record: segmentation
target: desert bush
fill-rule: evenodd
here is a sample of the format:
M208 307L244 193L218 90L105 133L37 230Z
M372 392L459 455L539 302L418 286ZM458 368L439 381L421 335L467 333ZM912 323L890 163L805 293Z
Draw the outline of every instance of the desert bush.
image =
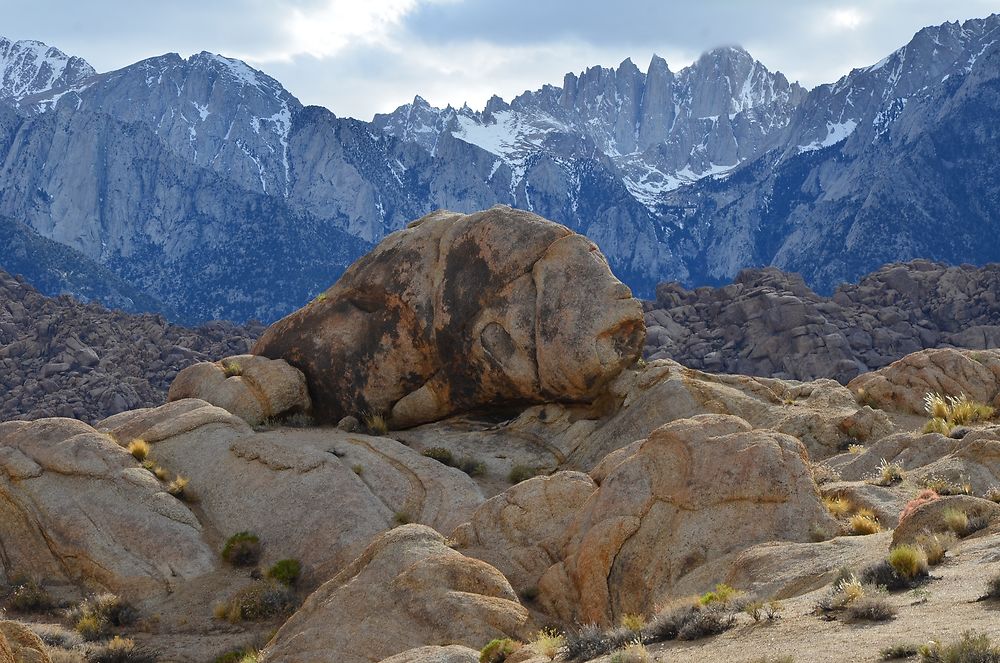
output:
M927 557L928 564L933 566L939 564L944 561L946 552L953 547L957 542L957 537L952 533L930 533L924 532L917 535L915 539L916 545L923 549Z
M606 648L605 632L596 625L590 624L573 631L568 632L566 636L565 654L568 661L583 661L598 658L614 648Z
M356 475L361 476L362 476L364 472L364 468L361 464L356 464L352 466L352 470Z
M513 466L508 475L508 479L511 484L516 484L534 477L538 474L538 470L532 467L518 464L518 465Z
M840 496L825 496L822 501L829 513L836 518L845 517L851 512L852 506L848 500Z
M34 579L24 578L13 582L7 595L5 603L7 608L13 612L26 613L43 613L52 610L55 606L55 601L41 583Z
M261 545L257 536L249 532L243 531L233 535L227 540L222 552L222 556L224 560L235 566L253 566L259 561L261 554Z
M70 610L66 615L74 625L75 631L85 640L90 641L100 639L108 634L112 628L119 628L132 625L137 621L139 614L137 609L128 601L114 594L104 593L84 600Z
M883 457L880 464L876 469L875 476L869 479L868 482L883 487L891 486L902 481L905 475L901 466L895 463L889 463Z
M995 503L1000 503L1000 486L991 486L984 494L983 498L991 501Z
M537 632L536 636L532 643L535 650L551 659L555 659L559 652L566 645L566 640L564 636L553 629L544 629Z
M809 462L808 466L812 479L817 486L838 481L842 478L838 471L821 462Z
M151 447L147 442L141 439L134 439L128 444L127 449L128 453L132 455L135 460L141 463L148 457Z
M988 405L975 401L964 394L948 399L950 410L950 418L953 423L958 424L965 424L987 420L993 417L995 413L995 409Z
M177 475L168 485L166 489L167 493L185 502L190 496L187 490L189 482L189 480L179 475Z
M437 461L445 465L450 466L454 465L454 458L451 451L442 447L432 447L425 450L422 455Z
M301 574L301 563L296 559L282 559L272 565L268 571L267 576L286 586L294 586L297 582Z
M927 421L922 429L922 433L938 433L945 436L949 435L953 427L946 419L938 417L933 417Z
M486 466L483 462L471 457L463 457L457 461L455 466L471 477L482 476L486 474Z
M154 475L159 481L164 482L168 480L169 476L169 472L164 468L155 464L152 470Z
M383 435L387 433L389 429L387 421L383 413L371 411L363 411L361 417L361 421L367 432L374 435Z
M876 516L870 510L861 510L849 518L849 530L851 534L858 535L869 535L881 532L882 528Z
M651 659L644 645L639 642L633 642L620 649L612 654L610 659L610 663L650 663Z
M900 513L899 520L901 522L907 518L920 506L926 503L939 499L939 495L935 490L929 489L924 489L913 499L908 502Z
M856 444L848 444L848 453L854 455L858 455L864 453L865 449L865 445L854 443Z
M964 477L960 477L961 480L957 482L944 477L932 475L924 478L917 483L923 487L933 491L940 496L967 495L972 495L972 487L970 482Z
M89 654L88 658L91 663L155 663L159 656L153 651L135 643L132 639L116 636L105 646Z
M634 632L641 632L646 623L646 617L640 614L625 614L621 616L619 623L622 627Z
M735 615L719 606L712 606L693 612L690 618L682 625L677 634L677 639L683 641L695 640L719 634L731 628L735 623Z
M45 645L51 648L59 648L70 649L76 647L82 643L82 639L74 631L70 630L59 624L37 624L30 624L31 630L40 638Z
M394 523L398 526L409 524L413 522L413 518L408 512L404 511L399 511L394 514Z
M904 643L887 646L880 650L880 660L885 661L903 659L909 658L918 654L919 650L919 646L914 644Z
M75 622L74 627L77 633L86 641L94 641L102 638L107 635L108 627L107 623L101 621L95 614L87 613L78 618Z
M985 598L997 600L1000 600L1000 572L997 572L987 580Z
M509 655L513 654L518 649L518 644L508 638L492 640L483 647L480 653L479 659L480 663L503 663Z
M706 592L699 599L700 605L705 606L715 603L723 605L727 605L744 593L724 583L721 583L716 585L713 591Z
M265 580L260 580L243 588L223 604L216 606L215 617L235 623L242 621L257 621L287 613L294 605L293 596L289 588L279 583Z
M880 592L866 592L864 596L850 602L846 607L845 612L850 619L861 621L888 621L896 616L896 610Z
M959 641L945 645L940 643L932 642L920 647L919 651L922 663L1000 663L1000 648L993 645L986 633L977 634L971 631L966 631Z
M927 575L928 567L927 556L921 548L915 545L905 544L894 547L889 554L887 560L898 575L906 581L911 581L917 578Z
M260 656L260 652L255 648L244 648L242 649L234 650L221 655L215 658L213 663L258 663Z
M70 650L58 648L49 648L47 651L50 663L88 663L83 653L78 650Z
M969 519L965 512L954 508L950 508L943 511L941 515L942 522L946 528L957 536L963 536L967 531L969 523Z
M226 378L238 376L241 376L243 372L242 367L238 362L233 361L229 362L223 362L222 365L223 371Z
M859 579L863 584L880 587L884 587L891 591L909 588L911 583L899 575L891 564L886 560L881 560L866 567L862 570Z
M937 393L929 392L924 395L924 407L925 411L930 417L940 419L948 419L950 416L950 409L945 398Z

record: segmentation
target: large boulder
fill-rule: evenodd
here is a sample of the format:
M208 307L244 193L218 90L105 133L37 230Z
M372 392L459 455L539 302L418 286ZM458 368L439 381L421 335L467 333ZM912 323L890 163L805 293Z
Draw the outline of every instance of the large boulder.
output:
M466 557L448 547L441 535L422 525L405 525L377 537L359 558L314 592L265 647L262 660L268 663L335 663L367 663L381 660L422 645L460 644L477 649L493 638L522 635L529 615L502 574L484 562Z
M481 652L459 645L451 645L447 646L431 646L415 648L382 660L380 663L478 663Z
M188 490L196 496L203 523L224 538L245 529L259 535L267 563L294 556L325 580L330 570L339 570L356 558L373 538L403 519L426 524L446 533L468 519L484 498L467 474L426 457L391 439L343 432L335 429L281 427L254 432L243 420L222 409L196 399L184 399L156 408L119 414L98 424L122 441L139 437L152 445L151 455L159 464L189 479Z
M32 631L24 625L13 621L0 621L0 663L52 663L42 640Z
M539 601L548 613L570 623L612 623L625 613L649 614L656 604L671 597L673 588L687 575L702 565L757 543L772 541L807 542L818 527L831 532L837 527L823 505L809 472L807 453L794 437L768 430L754 430L746 421L734 416L704 415L662 426L613 467L605 469L607 475L571 523L559 563L550 568L541 579Z
M253 425L268 419L295 412L308 412L311 404L304 376L300 371L288 365L285 361L250 355L240 355L227 358L217 362L200 362L181 370L171 384L168 394L169 401L191 398L201 399L226 410Z
M924 414L924 396L930 392L948 396L957 396L963 394L977 401L1000 407L1000 350L964 350L945 348L914 352L880 370L858 376L849 383L848 387L860 395L865 402L877 403L882 408Z
M1000 520L1000 505L988 500L967 495L954 495L941 497L921 504L903 518L893 532L892 545L897 545L914 542L919 534L926 533L940 533L949 531L945 518L948 511L961 512L971 519L983 519L988 525Z
M0 424L0 539L3 549L0 565L5 575L23 574L49 581L66 582L123 591L167 587L213 570L216 557L202 539L201 525L186 505L167 493L158 480L110 437L79 421L67 419L44 419L32 422L13 421Z
M555 401L589 401L598 396L605 384L640 356L645 331L641 305L612 274L604 257L589 239L535 215L503 206L469 215L438 211L391 235L347 270L337 283L309 305L271 326L254 347L255 354L284 359L305 373L318 417L331 422L367 411L386 413L393 427L406 427L487 405Z

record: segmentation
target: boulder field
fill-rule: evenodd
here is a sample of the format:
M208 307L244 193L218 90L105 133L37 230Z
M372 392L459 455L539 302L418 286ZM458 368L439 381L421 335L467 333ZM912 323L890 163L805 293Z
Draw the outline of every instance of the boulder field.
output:
M111 591L136 604L140 621L119 631L159 653L161 661L205 661L248 646L263 663L473 663L490 640L532 641L541 628L570 632L644 618L726 583L763 602L778 598L796 609L760 630L747 614L732 618L748 643L739 652L748 661L807 640L811 609L845 565L858 570L885 559L891 546L946 532L958 514L973 524L949 554L943 582L963 587L956 569L980 582L997 564L1000 506L985 498L1000 480L1000 424L987 416L949 435L921 432L926 418L915 412L927 390L997 401L996 351L924 350L844 385L829 379L808 381L705 373L667 359L639 360L644 332L641 309L589 242L558 225L525 213L499 208L476 214L434 213L386 239L315 303L269 328L252 354L240 353L193 365L178 374L165 404L120 412L93 424L58 418L0 423L0 581L12 587L29 577L63 604ZM30 629L43 631L64 612L41 618L14 613L19 622L0 622L0 663L46 661L93 645L38 641ZM856 648L890 638L892 625L875 625L844 637L846 650L815 651L808 661L876 660ZM254 539L260 556L239 567L220 553L237 533ZM673 644L672 659L710 660L727 636L716 641ZM972 615L967 591L949 590L934 602L941 614ZM290 590L265 577L293 559L302 572ZM919 620L921 641L953 634L946 618ZM551 661L538 642L507 657L508 663ZM850 518L863 512L876 526L855 537ZM242 607L255 596L276 608L264 615Z

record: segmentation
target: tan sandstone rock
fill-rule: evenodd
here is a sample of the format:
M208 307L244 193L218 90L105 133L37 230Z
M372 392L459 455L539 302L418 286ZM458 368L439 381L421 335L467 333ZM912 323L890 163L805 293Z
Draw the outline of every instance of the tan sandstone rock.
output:
M449 646L431 646L415 648L382 660L380 663L479 663L479 651L458 645Z
M608 381L640 356L645 331L641 306L614 276L595 245L582 236L535 215L505 207L466 215L439 210L386 237L373 251L353 264L334 286L307 307L272 325L254 347L255 354L284 359L305 373L318 417L332 422L367 411L386 412L394 428L437 420L455 412L508 402L587 401L594 399Z
M757 543L769 541L810 541L814 527L835 528L809 474L805 449L797 439L769 430L753 430L747 422L735 416L705 415L677 421L657 429L628 457L613 468L570 525L561 562L551 567L541 579L539 602L547 612L569 623L611 623L625 613L648 614L659 601L669 598L675 585L699 566Z
M52 663L43 642L37 635L24 625L13 621L0 621L0 663L6 663L4 645L6 645L10 656L9 660L13 663Z
M456 548L466 555L486 561L502 572L518 593L537 588L540 577L552 564L557 562L561 540L568 525L597 487L587 475L577 472L558 472L552 476L538 477L519 483L484 503L472 516L471 521L458 527L451 536Z
M525 627L528 616L503 574L484 562L466 557L447 546L441 535L422 525L405 525L377 537L358 559L314 592L265 647L262 660L268 663L335 663L364 663L381 660L421 645L461 644L474 649L496 637L517 636Z
M446 533L467 520L484 499L473 481L464 473L427 458L393 440L345 432L330 428L277 428L253 432L242 419L201 400L186 399L155 408L117 415L99 424L120 439L141 438L152 444L151 456L164 467L187 478L206 524L224 538L242 530L256 533L263 544L265 560L271 562L284 558L296 558L324 579L356 558L374 536L392 527L398 518L424 523Z
M43 419L32 422L14 421L0 424L0 540L4 541L2 562L8 574L26 574L48 581L70 581L118 591L168 585L212 571L217 558L202 540L200 523L184 504L165 492L164 487L111 438L78 421L67 419Z
M964 350L945 348L915 352L877 371L860 375L848 384L848 388L862 395L863 400L877 403L883 408L920 414L924 413L924 395L930 391L946 396L957 396L964 394L979 402L1000 406L1000 350Z
M195 398L204 400L237 415L252 425L269 418L294 412L307 412L311 405L305 378L300 371L288 365L285 361L250 355L240 355L226 358L217 362L203 362L192 365L179 372L169 388L168 401Z

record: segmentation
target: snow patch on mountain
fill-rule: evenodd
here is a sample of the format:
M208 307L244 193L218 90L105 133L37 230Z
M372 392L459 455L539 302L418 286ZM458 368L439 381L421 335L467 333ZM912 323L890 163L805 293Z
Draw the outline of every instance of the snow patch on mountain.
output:
M0 98L10 98L17 99L49 90L74 85L97 73L84 59L69 56L58 49L34 40L13 41L0 36Z

